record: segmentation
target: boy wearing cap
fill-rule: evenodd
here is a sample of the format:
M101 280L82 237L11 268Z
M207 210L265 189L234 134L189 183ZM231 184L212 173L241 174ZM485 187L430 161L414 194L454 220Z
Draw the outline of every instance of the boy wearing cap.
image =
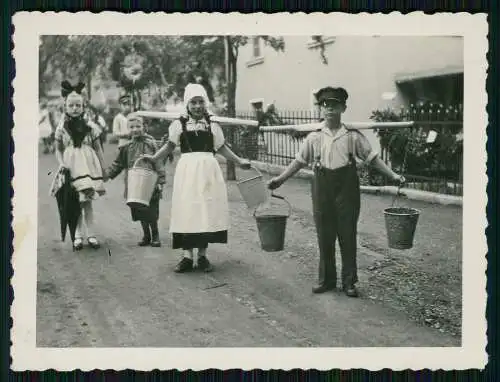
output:
M357 297L358 293L355 285L358 281L356 260L357 242L357 226L360 209L360 189L356 166L359 163L369 164L380 172L396 182L404 182L404 178L390 169L373 150L367 138L358 130L348 129L341 121L341 115L345 111L348 94L344 88L328 86L319 90L315 95L324 119L320 130L310 133L306 138L295 159L282 174L270 180L268 187L273 190L279 187L303 167L313 163L314 171L312 190L313 211L317 234L320 257L319 270L319 284L313 288L313 293L323 293L337 288L337 275L335 261L335 243L338 236L341 253L342 265L342 288L348 297Z
M118 138L118 148L122 147L129 142L130 136L130 132L128 126L127 117L131 110L131 102L129 94L124 94L119 97L120 112L114 117L113 124L113 135Z

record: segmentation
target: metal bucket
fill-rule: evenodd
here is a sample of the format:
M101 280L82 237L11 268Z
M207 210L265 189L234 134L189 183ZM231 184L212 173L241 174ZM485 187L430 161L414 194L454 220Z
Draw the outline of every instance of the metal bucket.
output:
M405 249L409 249L413 247L414 233L415 235L416 228L420 213L418 209L403 207L391 207L384 210L384 214L389 248L404 250Z
M141 160L147 160L144 158L138 158L135 162L132 168L128 169L128 178L127 201L127 205L138 205L148 206L156 185L158 177L158 175L156 171L146 168L137 166Z
M269 252L282 251L284 247L286 227L287 220L291 213L291 205L284 197L272 194L271 196L277 198L284 200L288 205L289 211L287 215L272 214L268 214L257 216L255 209L254 216L256 220L261 244L261 248L265 251Z
M246 204L249 209L253 209L257 207L268 200L269 196L269 192L266 184L264 180L263 176L257 168L253 167L252 168L257 174L256 176L237 182L238 187L243 198Z

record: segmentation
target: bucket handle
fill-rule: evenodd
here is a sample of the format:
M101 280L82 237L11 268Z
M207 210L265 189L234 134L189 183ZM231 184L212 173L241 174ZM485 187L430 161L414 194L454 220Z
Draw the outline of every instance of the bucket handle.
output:
M149 161L151 163L150 159L146 157L138 157L140 158L136 159L133 165L133 168L137 167L139 166L137 166L139 162L144 161Z
M287 218L290 217L292 208L290 203L285 199L285 197L271 193L271 197L277 198L282 200L286 202L288 206L288 211ZM255 218L256 214L258 207L254 209L253 215Z
M252 165L250 168L251 169L252 169L256 172L258 176L262 176L262 174L257 167L256 167ZM249 179L242 180L239 182L244 182L248 180L252 179L254 178L247 178Z

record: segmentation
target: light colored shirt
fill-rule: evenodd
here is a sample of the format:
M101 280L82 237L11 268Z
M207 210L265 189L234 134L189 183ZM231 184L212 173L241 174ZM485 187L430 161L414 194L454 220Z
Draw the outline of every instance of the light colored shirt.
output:
M348 130L343 124L340 129L334 135L331 130L325 126L319 131L310 133L305 139L299 151L296 155L296 160L304 164L311 164L318 160L323 167L330 169L334 169L342 167L349 163L349 152L351 151L355 159L358 164L366 164L372 161L378 154L372 148L368 140L362 133L357 130ZM349 134L351 137L351 143L349 143Z
M221 126L218 123L212 122L210 126L213 137L214 146L214 150L217 151L225 144L225 140ZM178 146L180 143L180 138L182 131L182 123L178 120L174 120L169 127L169 140L173 143ZM194 121L196 120L190 118L186 124L186 131L206 130L209 126L205 120Z
M122 113L118 113L114 118L113 123L113 135L117 136L120 135L129 134L130 132L128 127L128 123L127 119ZM118 147L121 147L129 142L129 139L125 138L119 138L118 145Z

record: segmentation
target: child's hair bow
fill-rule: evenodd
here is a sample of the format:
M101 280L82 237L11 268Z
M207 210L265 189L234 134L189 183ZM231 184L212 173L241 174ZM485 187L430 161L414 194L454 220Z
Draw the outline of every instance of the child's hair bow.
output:
M64 80L61 84L61 93L64 98L65 98L70 94L75 91L77 94L81 94L83 89L84 89L85 85L83 82L79 82L77 85L73 86L66 80Z

